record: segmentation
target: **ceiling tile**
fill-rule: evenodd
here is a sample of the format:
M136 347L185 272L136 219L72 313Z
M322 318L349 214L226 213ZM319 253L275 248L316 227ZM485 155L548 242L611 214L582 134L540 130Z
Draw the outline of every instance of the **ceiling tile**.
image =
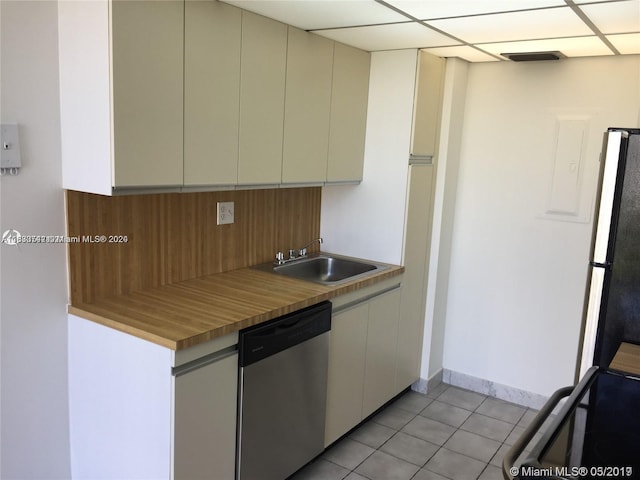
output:
M608 35L606 37L616 48L622 54L640 54L640 33L634 33L632 34Z
M505 53L537 52L546 51L559 51L568 57L596 56L613 55L613 53L597 36L591 36L587 37L537 40L516 42L506 42L477 45L488 52L498 55Z
M455 41L420 24L412 22L408 23L338 29L322 30L313 33L359 48L370 51L388 50L412 48L420 48L436 46L445 46L456 45Z
M410 21L408 17L374 0L222 0L236 6L365 50L374 51L411 48L425 48L434 54L445 57L459 57L471 62L498 60L490 54L534 51L559 50L568 56L612 55L610 50L563 0L385 0L392 7L405 11L408 15L425 20L438 31ZM597 28L601 30L622 54L640 54L640 0L573 0ZM464 43L475 44L491 53L485 54Z
M447 32L469 43L508 41L589 35L593 33L587 26L569 7L554 8L522 12L505 13L492 15L486 15L430 21L428 23L439 29Z
M458 0L454 1L448 0L386 0L392 5L419 19L431 19L471 15L522 10L555 6L563 6L567 4L563 0L519 0L515 2L512 0Z
M612 3L622 1L627 1L625 0L573 0L574 3L579 4L585 4L604 3ZM637 0L632 0L635 1L639 1Z
M478 62L501 61L494 57L469 46L463 46L441 47L431 48L422 50L433 55L445 58L450 58L455 57L460 58L469 62Z
M601 4L585 5L580 6L581 9L603 34L608 34L629 33L640 32L640 1L636 0L630 0L618 2Z
M326 28L333 28L358 25L369 25L407 21L406 17L372 0L225 0L225 2L246 10L286 23L305 30L310 30Z

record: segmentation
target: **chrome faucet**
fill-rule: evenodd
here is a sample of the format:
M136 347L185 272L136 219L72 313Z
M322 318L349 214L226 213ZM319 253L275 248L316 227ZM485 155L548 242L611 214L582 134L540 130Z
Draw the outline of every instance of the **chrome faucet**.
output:
M289 249L289 258L285 260L283 252L279 251L275 256L274 264L280 265L304 258L307 256L307 248L316 242L323 244L323 239L320 237L311 241L299 249L298 250L294 249Z
M298 257L303 257L307 255L307 248L313 244L313 243L318 242L319 244L323 244L323 239L324 238L320 237L311 241L302 247L298 250Z

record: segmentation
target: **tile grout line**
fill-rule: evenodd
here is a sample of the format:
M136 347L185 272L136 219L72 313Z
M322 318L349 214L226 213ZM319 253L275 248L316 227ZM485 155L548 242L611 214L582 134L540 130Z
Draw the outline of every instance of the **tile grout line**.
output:
M479 412L478 411L486 402L492 400L494 397L465 390L458 387L453 387L460 391L472 393L484 397L482 401L472 410L460 406L440 398L449 388L446 389L436 396L431 398L431 402L427 405L418 413L411 412L415 418L423 413L433 402L437 401L446 405L458 408L470 413L469 418L472 414L476 414L492 420L497 420L511 425L511 428L503 441L498 441L475 432L468 431L461 428L464 423L464 421L458 428L436 419L424 416L424 417L451 427L456 429L442 445L438 445L438 450L424 463L420 469L412 478L414 478L422 469L426 469L441 476L441 473L435 472L425 467L429 462L440 450L444 449L466 457L467 458L478 461L485 465L478 478L491 466L496 466L491 463L500 450L504 446L510 446L505 443L507 439L524 416L528 409L526 407L499 399L495 399L509 405L524 409L518 416L515 422L512 422ZM496 451L487 462L486 461L446 448L446 444L456 432L460 430L466 432L494 441L500 444ZM403 409L400 406L396 408Z
M520 424L530 408L458 387L449 385L435 396L424 395L428 402L416 412L396 403L412 393L409 392L368 420L363 426L369 423L391 430L392 434L376 447L365 443L348 435L338 442L348 438L353 442L374 449L362 459L352 468L340 464L323 456L323 460L347 471L346 475L340 478L344 479L353 474L372 480L363 474L355 471L359 468L377 452L381 453L419 469L411 478L415 478L424 470L437 474L446 478L442 473L436 472L426 467L429 463L440 451L445 450L483 464L483 468L476 478L481 478L490 467L501 468L493 463L502 449L511 447L506 442ZM402 433L413 438L433 445L437 449L421 465L397 456L381 449L401 432ZM498 448L487 461L457 451L445 446L458 431L466 432L499 444ZM441 424L454 430L440 445L402 430L418 417ZM509 429L502 441L462 428L464 424L475 414L485 418L492 422L497 421L509 425ZM459 426L451 425L437 418L432 418L422 413L436 401L444 405L462 410L470 414ZM479 411L482 407L492 401L501 402L508 406L519 408L523 410L511 421ZM440 398L449 391L476 395L484 398L471 410L460 405L464 400L457 403L451 403L451 399ZM381 422L375 419L389 408L396 408L411 415L408 421L400 420L398 428Z

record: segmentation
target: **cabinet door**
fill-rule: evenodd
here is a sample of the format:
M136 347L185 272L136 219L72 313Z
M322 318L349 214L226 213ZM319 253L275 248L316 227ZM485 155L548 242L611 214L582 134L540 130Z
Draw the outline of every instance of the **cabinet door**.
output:
M118 187L182 185L183 181L183 44L184 1L111 1L112 54L113 162L113 186Z
M241 36L241 10L214 0L197 1L187 0L185 7L185 60L184 69L185 87L184 160L184 185L220 185L237 184Z
M235 354L175 378L175 398L174 433L175 437L174 468L174 480L206 479L234 479L235 472L237 393L238 358Z
M419 56L418 75L415 99L413 133L411 153L415 155L435 155L436 151L441 113L445 65L445 59L421 52Z
M334 43L327 39L289 26L287 60L282 178L282 183L309 183L322 182L326 180L332 76L333 50Z
M364 382L367 327L369 311L369 303L365 303L333 315L330 344L327 396L327 407L325 433L325 447L332 443L360 422L362 417L363 386Z
M241 71L240 122L238 184L277 184L281 183L286 60L287 50L287 26L283 24L243 10L242 15L242 48Z
M397 394L395 382L396 369L397 343L401 289L399 288L371 300L369 307L369 319L367 333L366 358L364 383L363 418L369 415Z
M433 214L433 189L434 165L414 164L409 167L409 185L404 254L405 271L403 277L401 312L397 343L403 347L398 349L397 386L396 390L400 391L419 379L425 317L425 308L431 238L431 229Z
M334 55L329 144L327 172L327 181L331 182L350 181L362 181L367 110L370 61L370 53L338 43L336 43Z

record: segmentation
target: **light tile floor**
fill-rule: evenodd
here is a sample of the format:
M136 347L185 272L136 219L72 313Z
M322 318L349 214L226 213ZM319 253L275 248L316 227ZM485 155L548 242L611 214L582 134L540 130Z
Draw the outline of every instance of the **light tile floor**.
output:
M291 480L493 480L503 480L501 465L503 456L535 415L534 410L452 386L442 384L426 395L410 391L400 397L357 429L333 445L318 458L294 475Z

